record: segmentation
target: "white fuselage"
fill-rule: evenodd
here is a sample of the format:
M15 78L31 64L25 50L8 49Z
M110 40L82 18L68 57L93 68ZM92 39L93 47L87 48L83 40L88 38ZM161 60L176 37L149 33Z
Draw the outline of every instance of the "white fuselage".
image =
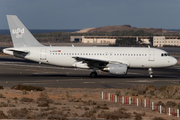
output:
M161 55L165 53L169 54L165 51L160 49L152 48L141 48L135 47L137 48L129 47L60 47L62 46L56 47L49 47L45 46L43 47L23 47L17 48L15 49L27 50L25 51L30 51L28 55L25 56L25 60L26 59L34 61L53 65L67 67L72 67L87 68L89 67L81 62L80 63L75 59L72 57L83 57L92 59L96 59L109 61L109 63L113 62L117 62L125 64L130 68L158 68L167 67L175 65L177 61L174 57L166 55ZM3 49L4 53L5 53L13 55L13 51L6 51L6 49Z

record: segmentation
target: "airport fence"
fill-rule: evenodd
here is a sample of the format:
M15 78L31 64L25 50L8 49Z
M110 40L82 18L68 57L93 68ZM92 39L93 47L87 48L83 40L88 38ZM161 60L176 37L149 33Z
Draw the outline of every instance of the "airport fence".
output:
M109 93L103 93L102 91L102 99L109 101L110 101L126 105L142 106L141 107L152 109L151 110L159 112L160 114L164 114L170 116L177 116L178 119L179 117L179 109L163 107L162 105L159 105L154 102L150 100L144 99L140 99L137 97L133 97L119 96Z

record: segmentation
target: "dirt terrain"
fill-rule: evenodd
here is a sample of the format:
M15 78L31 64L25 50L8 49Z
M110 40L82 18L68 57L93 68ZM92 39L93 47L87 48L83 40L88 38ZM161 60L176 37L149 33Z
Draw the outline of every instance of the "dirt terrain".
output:
M158 104L168 108L169 107L174 108L178 107L180 98L179 96L180 90L180 86L167 86L161 87L158 91L152 86L146 86L142 85L138 86L132 86L132 88L126 89L120 89L92 88L47 88L35 88L27 86L22 86L18 85L13 87L13 89L6 87L0 90L0 119L17 119L21 118L26 119L65 119L63 120L70 119L79 119L83 120L86 119L90 119L94 120L97 119L101 120L106 119L119 119L123 118L125 120L127 119L138 120L144 119L149 120L166 120L177 119L176 115L175 117L171 116L165 115L163 107L163 113L161 114L155 110L151 110L151 108L148 108L148 103L146 109L143 104L141 107L140 99L145 99L149 100L155 104ZM123 96L129 98L131 96L133 104L133 98L139 99L139 106L133 105L129 105L128 102L124 104L117 102L117 104L114 100L109 101L102 98L102 91L105 93L110 93L114 95ZM3 88L2 85L0 88Z
M143 31L159 35L163 34L162 33L162 32L168 35L170 35L175 33L177 32L172 31L168 31L164 29L160 28L148 28L142 27L140 28L132 27L129 25L117 25L115 26L108 26L93 28L86 28L82 30L78 31L78 33L94 33L103 32L107 32L122 31L138 31L143 30Z

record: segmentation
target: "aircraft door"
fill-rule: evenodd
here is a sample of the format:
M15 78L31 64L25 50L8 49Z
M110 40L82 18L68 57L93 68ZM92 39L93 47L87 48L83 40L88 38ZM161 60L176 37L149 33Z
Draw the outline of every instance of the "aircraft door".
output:
M46 49L42 48L40 54L40 60L46 60Z
M154 50L149 50L149 55L147 56L149 56L148 60L150 61L154 61Z

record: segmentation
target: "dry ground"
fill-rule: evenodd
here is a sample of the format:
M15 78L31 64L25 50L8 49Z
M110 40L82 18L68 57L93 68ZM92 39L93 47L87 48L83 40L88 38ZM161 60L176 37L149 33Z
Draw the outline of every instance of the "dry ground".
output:
M8 87L3 88L5 89L0 90L2 96L0 99L0 109L8 118L15 119L19 118L34 119L61 119L59 118L66 119L106 119L116 119L117 117L127 119L140 120L134 118L138 115L142 116L143 119L152 120L156 117L160 117L168 120L175 119L178 117L168 116L163 114L159 114L157 111L153 111L149 108L145 108L141 106L121 104L106 100L102 100L101 96L102 92L106 93L117 94L133 98L133 97L141 99L146 99L155 102L155 104L161 101L165 103L168 101L172 101L178 104L179 100L171 99L160 99L156 96L140 95L136 96L132 96L132 90L128 89L121 89L91 88L93 89L87 88L47 88L43 91L27 91L15 90Z

